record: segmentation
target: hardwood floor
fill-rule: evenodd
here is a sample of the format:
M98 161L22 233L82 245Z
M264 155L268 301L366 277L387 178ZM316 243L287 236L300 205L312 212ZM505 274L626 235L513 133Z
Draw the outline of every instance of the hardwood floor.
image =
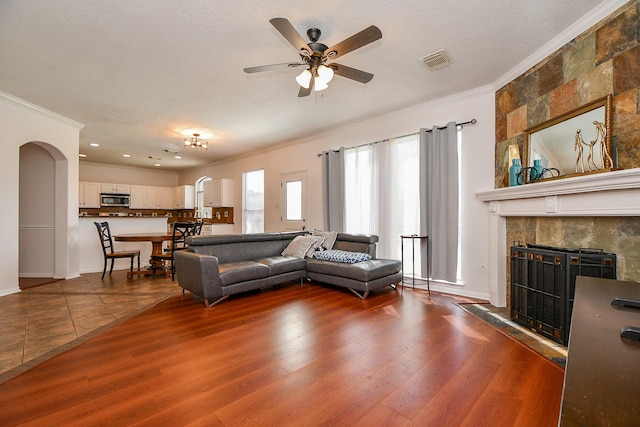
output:
M53 358L0 385L0 425L59 425L280 426L459 426L472 425L509 426L557 426L564 370L545 358L505 336L453 304L462 299L432 292L432 296L405 288L403 295L390 289L373 293L365 302L355 298L349 291L320 285L293 285L231 298L212 309L205 309L202 302L190 296L171 298L68 351Z

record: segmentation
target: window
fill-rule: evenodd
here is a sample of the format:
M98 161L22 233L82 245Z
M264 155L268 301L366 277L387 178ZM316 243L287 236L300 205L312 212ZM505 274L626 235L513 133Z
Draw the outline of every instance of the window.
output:
M420 234L419 177L419 134L392 139L388 141L345 149L345 232L356 233L377 234L380 238L377 250L378 257L384 258L401 259L401 241L399 236L403 234ZM420 269L420 247L416 244L416 263L415 270L417 278L427 276ZM458 148L459 176L462 169L460 164L462 132L458 130L457 136ZM461 280L460 235L459 231L458 236L458 281ZM405 271L413 271L411 256L407 257L405 252ZM460 231L460 214L458 214L458 226ZM407 244L405 251L412 249Z
M377 250L378 257L397 259L401 258L400 235L418 233L420 229L419 218L419 166L418 162L419 138L417 134L384 142L357 147L345 150L345 231L352 233L376 234L380 238ZM412 268L409 264L405 268Z
M243 233L259 233L264 232L264 170L260 170L245 172L243 174Z
M281 212L282 230L302 230L306 229L306 188L307 170L300 172L296 172L286 173L281 175Z
M294 181L286 183L286 218L288 221L293 220L302 220L302 181Z

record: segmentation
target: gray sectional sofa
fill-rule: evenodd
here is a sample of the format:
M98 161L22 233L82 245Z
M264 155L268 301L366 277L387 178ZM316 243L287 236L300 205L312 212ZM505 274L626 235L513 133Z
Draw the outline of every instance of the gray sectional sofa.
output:
M365 253L371 255L372 259L354 264L348 264L309 258L301 258L280 255L296 236L309 235L308 231L233 235L195 236L187 238L188 249L174 253L174 260L179 286L202 298L207 308L217 304L231 295L297 280L302 281L307 278L315 281L348 288L361 299L365 299L371 291L388 286L395 287L401 280L401 262L397 260L375 259L378 236L338 233L333 249L345 251Z

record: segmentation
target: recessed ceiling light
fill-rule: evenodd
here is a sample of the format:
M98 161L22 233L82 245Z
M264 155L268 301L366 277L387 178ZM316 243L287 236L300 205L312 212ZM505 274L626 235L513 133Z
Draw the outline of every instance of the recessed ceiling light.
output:
M123 154L122 156L126 158L128 158L132 156L129 154Z
M97 143L90 143L89 145L93 147L97 147L100 145Z
M88 156L85 154L79 154L79 157L83 157L84 158Z
M158 163L155 163L154 166L159 167L162 165Z
M181 159L182 157L178 155L174 156L175 159Z

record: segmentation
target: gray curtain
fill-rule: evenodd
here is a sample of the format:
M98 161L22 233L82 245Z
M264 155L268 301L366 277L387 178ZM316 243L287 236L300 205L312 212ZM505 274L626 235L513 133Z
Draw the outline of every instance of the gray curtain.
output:
M324 229L332 231L344 232L344 147L337 151L326 151L322 153L323 180L322 184L323 192L323 201Z
M449 122L444 130L434 126L432 130L420 129L420 234L429 236L427 249L427 242L423 240L421 248L421 264L423 275L427 277L429 264L431 278L435 280L443 280L455 283L457 278L458 230L458 160L457 127L455 122ZM431 259L427 259L427 253Z

